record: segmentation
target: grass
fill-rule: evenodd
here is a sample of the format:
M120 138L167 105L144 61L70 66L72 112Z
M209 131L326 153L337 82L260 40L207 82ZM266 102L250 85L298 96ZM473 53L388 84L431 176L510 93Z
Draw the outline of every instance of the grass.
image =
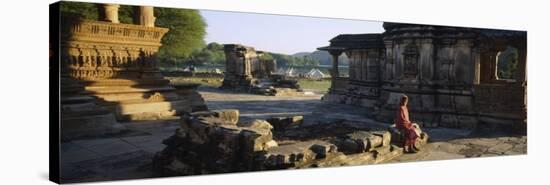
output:
M216 88L221 86L223 78L213 77L166 77L166 79L170 80L170 83L173 84L178 84L193 83L197 83L202 85L200 86L209 87L214 87Z
M166 79L170 80L171 84L195 83L201 84L201 86L208 87L214 87L216 88L221 86L223 79L224 78L214 77L166 77ZM311 90L322 92L325 92L329 89L331 81L329 80L319 80L299 79L298 82L301 88Z
M304 79L300 79L298 82L298 83L302 89L306 89L318 91L323 92L327 92L330 86L331 82L330 80L314 80Z

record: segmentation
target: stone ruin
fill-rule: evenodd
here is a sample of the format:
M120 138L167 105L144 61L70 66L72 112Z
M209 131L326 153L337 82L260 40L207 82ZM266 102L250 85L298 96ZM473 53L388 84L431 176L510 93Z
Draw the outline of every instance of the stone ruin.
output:
M224 48L226 59L226 69L223 82L221 88L238 90L258 94L278 96L276 95L303 95L302 91L298 84L297 80L287 79L284 75L276 74L277 66L276 60L263 60L259 58L264 52L256 51L253 47L249 47L236 44L225 44Z
M394 139L398 137L399 133L389 131L390 129L379 129L371 130L363 128L346 127L341 124L333 124L310 126L303 126L303 116L279 117L266 120L239 120L239 110L215 110L194 113L181 117L181 128L177 129L174 135L164 140L166 148L155 155L153 159L153 170L156 176L172 176L206 174L263 170L292 169L315 167L350 165L375 164L387 161L402 154L401 141ZM422 132L418 145L427 143L428 135Z
M409 108L412 120L418 121L424 127L435 127L474 128L478 127L503 128L521 131L526 131L526 92L527 87L526 74L526 32L424 25L410 24L384 23L385 32L380 34L341 34L330 40L330 45L317 49L328 51L333 57L332 84L327 94L323 97L323 101L361 106L370 109L379 121L388 122L393 120L399 97L403 94L409 95ZM349 77L340 77L338 71L338 56L343 53L349 57ZM517 69L507 76L500 75L497 69L505 59L508 63L516 65Z
M112 133L116 133L122 129L117 121L162 119L176 116L182 112L189 112L206 110L204 100L195 90L197 85L183 85L173 86L161 75L157 65L156 53L161 45L161 39L168 29L154 26L153 7L145 6L137 8L136 24L123 24L118 21L118 4L99 4L101 21L84 20L74 17L61 17L60 32L61 98L61 123L62 137L65 138Z

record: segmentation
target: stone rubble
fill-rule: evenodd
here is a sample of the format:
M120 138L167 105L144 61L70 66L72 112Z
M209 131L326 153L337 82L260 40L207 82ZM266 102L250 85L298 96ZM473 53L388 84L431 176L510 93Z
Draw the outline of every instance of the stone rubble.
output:
M258 119L240 122L238 116L240 111L233 109L198 112L182 116L180 128L176 130L174 135L163 141L167 148L155 154L153 161L153 170L157 176L166 176L223 173L246 171L269 170L326 166L336 165L336 161L347 161L351 164L374 164L390 160L402 154L402 149L392 142L392 132L385 130L377 130L369 131L352 129L348 131L336 132L335 136L322 136L322 133L310 132L298 132L305 133L311 136L292 137L285 136L286 132L295 132L301 129L310 129L299 124L304 121L302 116L279 117L263 120ZM427 134L422 138L427 142ZM329 131L336 127L330 127ZM349 158L354 161L345 160Z

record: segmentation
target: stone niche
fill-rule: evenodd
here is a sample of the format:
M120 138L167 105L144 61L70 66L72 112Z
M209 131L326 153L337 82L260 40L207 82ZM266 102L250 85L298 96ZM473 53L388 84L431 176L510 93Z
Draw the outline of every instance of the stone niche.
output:
M202 97L195 90L197 85L189 85L171 86L158 70L156 54L161 44L161 39L169 29L145 25L123 24L113 20L97 21L85 20L73 17L61 17L60 44L61 86L62 90L78 86L79 90L74 89L62 94L61 101L63 106L62 113L62 130L82 126L83 130L97 128L92 128L94 124L98 127L110 124L115 125L117 121L163 119L172 117L184 112L207 110ZM79 119L90 119L98 114L92 112L111 112L115 119L103 117L86 126L86 124L77 124ZM111 15L107 17L113 19L117 17Z
M526 32L519 31L496 30L396 23L384 23L385 32L381 34L342 34L330 40L330 46L318 48L333 53L346 53L350 59L350 78L334 78L329 92L323 97L324 101L356 105L370 109L378 120L391 123L397 106L398 97L404 94L409 96L409 107L412 119L427 127L441 126L459 128L475 128L479 126L510 128L514 130L525 130L526 126ZM498 63L514 54L517 59L517 70L505 73L515 79L499 79Z
M196 112L182 117L181 122L181 128L177 129L174 135L162 141L167 146L161 151L156 153L153 159L153 170L156 176L171 176L205 174L264 170L291 169L314 167L349 165L350 160L355 164L375 164L390 160L402 154L401 142L399 138L400 134L395 132L395 128L372 130L362 130L339 123L308 126L303 126L303 116L276 117L265 120L239 120L239 111L234 109ZM424 132L419 142L420 146L427 142L428 136ZM392 137L398 138L392 141Z
M297 80L287 79L284 75L276 74L277 66L276 60L263 60L259 58L264 52L254 50L254 48L236 44L225 44L224 48L226 59L226 70L224 74L224 79L220 88L231 89L266 95L303 95L302 91L297 82Z

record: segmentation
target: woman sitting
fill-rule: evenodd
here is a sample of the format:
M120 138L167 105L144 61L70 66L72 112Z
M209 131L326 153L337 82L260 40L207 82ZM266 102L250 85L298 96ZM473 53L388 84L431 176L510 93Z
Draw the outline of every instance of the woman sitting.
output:
M399 108L396 112L396 118L395 120L396 128L403 133L404 137L404 151L407 153L415 153L420 150L415 146L416 141L419 136L416 132L412 122L409 119L409 114L407 106L408 101L408 97L405 95L403 95L400 100Z

